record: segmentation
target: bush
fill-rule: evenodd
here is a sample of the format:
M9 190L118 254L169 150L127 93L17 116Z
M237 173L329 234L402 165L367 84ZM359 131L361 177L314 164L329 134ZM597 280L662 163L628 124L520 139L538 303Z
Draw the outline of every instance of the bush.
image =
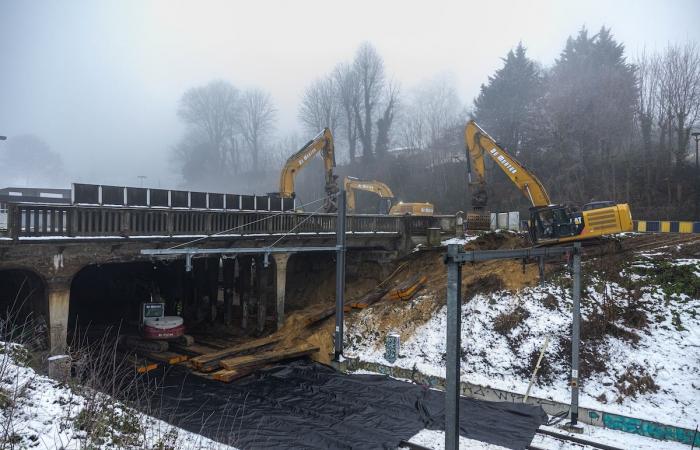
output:
M504 336L506 336L515 328L529 317L530 313L520 305L511 311L502 313L495 317L493 321L493 330Z

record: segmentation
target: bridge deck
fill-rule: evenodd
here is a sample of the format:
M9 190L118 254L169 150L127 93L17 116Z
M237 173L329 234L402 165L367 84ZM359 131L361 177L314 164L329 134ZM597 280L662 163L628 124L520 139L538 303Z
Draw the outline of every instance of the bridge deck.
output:
M307 235L335 234L337 216L333 214L321 214L289 212L212 210L168 208L121 207L16 203L7 205L7 226L0 234L6 240L26 241L40 239L117 239L128 238L155 239L164 237L173 238L197 238L216 234L222 237L240 237L269 236L293 234L299 237ZM424 235L428 227L438 227L447 230L452 226L453 216L399 216L377 215L348 215L347 220L348 234Z

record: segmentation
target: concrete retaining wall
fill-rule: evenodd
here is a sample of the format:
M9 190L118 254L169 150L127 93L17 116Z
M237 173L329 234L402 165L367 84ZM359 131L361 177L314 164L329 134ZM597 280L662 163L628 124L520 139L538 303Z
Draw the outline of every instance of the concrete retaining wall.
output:
M658 439L679 442L690 445L695 437L694 446L700 446L700 432L696 437L694 430L606 412L584 407L579 407L579 421L592 425ZM415 370L391 366L348 358L338 365L338 370L351 372L360 369L383 374L397 378L410 380L416 383L443 390L445 389L445 378L423 374ZM490 401L523 402L524 394L497 389L461 381L461 395L472 398ZM526 403L539 404L550 415L559 414L570 409L570 404L530 396Z

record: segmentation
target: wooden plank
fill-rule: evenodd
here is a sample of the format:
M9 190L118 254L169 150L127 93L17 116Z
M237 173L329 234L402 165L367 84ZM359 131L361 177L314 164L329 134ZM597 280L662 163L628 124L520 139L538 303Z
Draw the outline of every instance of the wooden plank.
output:
M149 352L143 354L148 358L157 361L163 362L172 365L181 363L188 360L189 356L176 353L172 352Z
M256 368L244 368L240 369L235 369L231 370L227 369L222 369L211 374L212 379L219 381L225 382L227 383L243 377L248 375L254 372Z
M417 276L403 283L390 291L387 298L393 300L408 300L413 297L418 290L427 282L427 277L423 276L419 277Z
M306 343L293 348L265 352L252 355L241 356L232 358L224 359L219 362L220 367L231 370L236 369L259 366L265 364L307 355L319 351L319 347L314 346L310 344Z
M191 359L192 365L198 369L203 367L208 364L233 355L262 347L279 342L283 337L276 335L271 335L266 337L258 339L222 350L200 355Z
M192 356L197 356L210 353L218 351L216 350L218 349L196 343L189 346L185 346L170 342L169 344L170 348L176 350L180 353L186 354Z
M150 361L144 358L141 358L133 354L126 357L125 359L129 362L133 364L134 368L137 373L141 374L149 372L158 368L158 364L156 362Z

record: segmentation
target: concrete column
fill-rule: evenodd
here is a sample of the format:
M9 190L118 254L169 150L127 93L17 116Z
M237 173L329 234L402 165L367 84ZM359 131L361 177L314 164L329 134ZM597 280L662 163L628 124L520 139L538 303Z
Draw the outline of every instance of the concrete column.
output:
M48 282L48 289L49 335L50 354L54 355L64 353L67 347L67 336L69 309L70 289L70 285L66 283L56 283Z
M285 302L286 282L287 264L290 254L291 253L273 253L273 257L275 261L276 273L275 283L276 289L276 305L277 329L280 329L284 323L284 310Z
M216 321L218 303L219 285L219 267L220 261L219 257L214 257L210 258L207 258L207 292L208 302L206 306L207 308L207 320L212 323Z
M234 284L236 259L224 259L223 264L223 277L224 299L224 307L223 318L225 326L229 326L232 324L233 308Z
M240 285L241 319L241 328L245 331L248 325L248 310L251 285L251 257L244 256L240 258L239 275Z
M262 257L256 257L255 260L256 264L255 269L255 296L257 300L257 326L256 328L258 333L262 333L264 330L266 314L267 279L267 271L263 266Z

